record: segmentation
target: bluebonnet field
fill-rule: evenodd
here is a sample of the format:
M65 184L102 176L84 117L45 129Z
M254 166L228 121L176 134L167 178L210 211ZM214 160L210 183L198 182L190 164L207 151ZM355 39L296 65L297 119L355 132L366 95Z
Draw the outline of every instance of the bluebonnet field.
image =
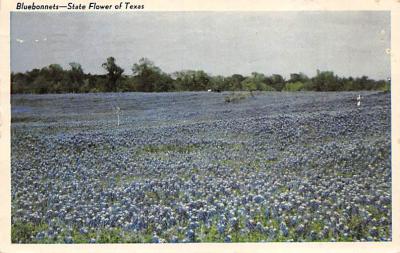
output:
M183 92L179 93L116 93L48 95L12 95L12 193L12 242L27 243L177 242L251 242L294 241L391 241L391 162L390 93L362 92L361 107L356 107L357 92L300 92L296 93L274 92L261 93L228 104L225 99L230 93ZM120 109L120 126L115 113L117 105Z

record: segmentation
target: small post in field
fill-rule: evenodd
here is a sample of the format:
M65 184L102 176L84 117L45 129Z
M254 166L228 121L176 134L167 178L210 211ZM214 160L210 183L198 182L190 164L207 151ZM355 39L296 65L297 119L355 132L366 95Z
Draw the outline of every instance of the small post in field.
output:
M121 125L120 124L120 118L121 110L117 105L115 108L115 113L117 116L117 126Z
M357 106L358 108L361 104L361 95L358 95L357 100Z

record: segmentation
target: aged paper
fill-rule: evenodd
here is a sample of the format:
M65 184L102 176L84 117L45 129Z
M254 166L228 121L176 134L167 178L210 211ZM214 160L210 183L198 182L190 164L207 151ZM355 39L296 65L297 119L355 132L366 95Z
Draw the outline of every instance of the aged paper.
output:
M268 251L279 252L338 252L400 252L400 240L399 221L400 205L399 196L400 186L396 182L400 180L398 169L400 165L398 157L399 152L400 138L397 130L400 126L398 120L400 116L398 103L400 88L396 84L400 80L399 65L399 46L400 34L399 30L400 14L400 1L382 1L378 0L366 1L319 1L253 1L162 1L145 0L135 2L103 1L81 1L72 3L65 1L48 1L33 2L21 1L0 1L1 28L0 35L1 43L0 52L2 56L0 68L0 141L1 148L0 159L0 178L1 182L0 193L1 204L0 213L0 252L101 252L118 251L153 252L157 251L170 252L186 251L195 252L264 252ZM239 69L245 77L252 75L256 78L250 71L261 72L271 70L265 75L271 75L275 73L283 74L286 80L292 78L287 74L300 72L308 66L311 72L306 73L310 78L316 74L312 71L319 69L333 71L340 76L353 76L369 75L374 79L390 79L391 85L390 125L391 129L391 148L390 152L391 162L391 200L389 204L391 208L391 238L387 241L382 241L378 237L369 241L349 242L322 242L307 236L304 242L287 242L276 237L267 238L276 238L265 242L264 238L256 242L218 242L208 241L202 242L180 241L185 243L121 243L99 243L89 244L89 242L68 244L64 243L49 244L37 243L11 243L11 203L12 199L11 180L11 137L12 131L21 131L25 128L11 129L11 113L12 107L10 77L11 72L22 72L44 67L52 63L61 64L64 69L74 67L67 64L75 61L81 64L85 73L103 74L101 64L109 57L116 53L116 62L123 67L127 75L132 73L132 63L139 61L139 65L145 61L140 62L139 57L149 57L166 73L188 69L204 70L214 76L220 75L229 76ZM357 13L365 18L363 31L359 31L361 37L365 40L356 42L357 46L352 45L347 47L346 44L342 45L348 52L350 58L332 65L328 64L335 59L335 53L318 55L315 59L307 59L305 54L304 64L295 62L290 56L299 47L297 58L303 57L302 52L305 47L312 52L324 52L324 47L328 48L348 42L348 38L353 36L354 29L347 33L343 32L341 36L334 38L320 31L308 34L299 34L295 29L307 28L306 21L302 26L300 21L296 23L274 23L272 20L283 20L286 12L288 16L299 15L299 19L293 18L294 22L301 19L303 12L314 13L315 23L325 21L335 25L335 18L343 16L350 17L347 22L352 22L352 13ZM99 120L102 114L107 121L101 127L114 127L117 132L122 134L126 132L129 114L141 109L128 109L132 104L114 102L110 99L105 101L110 104L100 106L92 118L85 118L81 123L82 131L88 131L86 123L92 121ZM148 39L138 39L136 49L137 55L133 55L129 62L124 62L124 54L114 49L136 47L130 43L123 40L124 36L119 33L121 26L125 27L130 26L138 35L149 36L153 34L156 38L157 34L167 34L162 28L151 27L152 25L175 20L171 15L175 15L182 23L176 24L164 41L155 41ZM197 106L203 106L208 103L224 102L224 106L231 106L223 112L231 116L232 107L239 99L239 105L241 100L251 99L254 95L260 101L263 95L253 91L249 83L248 93L242 97L234 93L225 92L223 88L221 95L219 88L209 87L203 87L199 96L220 96L223 100L207 100L207 102L197 104ZM353 55L375 55L370 50L377 50L368 37L372 29L382 38L381 46L385 46L379 55L385 55L389 58L366 58L369 62L365 62L362 68L348 63ZM172 150L186 159L192 159L185 153L198 152L198 143L185 145L185 151L181 147L170 145L147 146L144 150L152 156L167 153L168 150ZM283 39L281 44L277 46L273 42L262 44L253 43L251 39L257 40L257 30L261 30L265 26L271 26L275 36ZM224 27L231 32L213 31L214 38L202 38L196 41L196 36L205 30L206 26L196 26L197 32L190 29L190 22L194 22L192 17L199 17L196 22L209 24L210 31L216 27ZM362 110L363 104L368 102L369 93L356 92L348 94L348 104ZM42 46L46 43L50 43L51 38L44 34L58 34L58 41L69 41L70 45L64 47L63 52L56 52L52 51L54 45ZM177 117L178 126L186 126L193 112L185 111L182 107L177 107L187 114L182 113L182 118ZM23 24L29 20L40 27L41 34L36 34L24 29ZM299 44L286 42L296 40L296 36L310 37L309 41L317 40L320 42L313 45L302 44L299 38ZM233 35L235 30L244 36L255 35L246 42L240 40L236 42L219 43L237 38ZM131 180L136 180L136 176L123 174L118 180L118 184L111 183L112 187L119 187L127 182L125 176ZM224 52L222 58L226 60L226 67L215 59L214 66L212 61L207 61L207 57ZM51 101L56 108L58 103L70 103L56 98L61 98L72 102L78 94L61 97L57 97ZM148 121L144 127L148 131L160 118L153 119L151 113L143 117ZM43 113L35 111L36 115L49 114L49 120L56 111L45 111L48 100L42 99ZM31 121L28 114L22 106L17 113L22 113L17 122ZM161 95L155 100L147 99L155 103L160 101L165 103L166 109L172 102ZM252 201L259 203L266 201L261 193L252 195ZM87 111L92 112L94 104L86 104L86 106L75 110L80 113ZM212 143L220 138L220 134L210 137L206 135L200 137ZM329 94L319 102L328 104L335 99L334 95ZM127 25L124 18L140 13L141 17L132 21ZM377 22L384 20L390 20L389 25L380 28L381 23L374 24L372 20L377 17ZM242 25L237 17L247 17L252 26L246 27L246 23ZM282 61L269 62L262 59L266 57L276 59L278 54L282 57ZM100 139L86 140L91 147L104 140ZM244 65L239 68L232 67L237 63L234 58L241 58ZM232 231L232 235L224 234L221 240L229 241L235 238ZM206 54L193 54L190 44L195 48L199 48ZM62 12L59 20L68 20L68 23L57 22L55 16L56 12ZM199 178L188 176L185 180L191 181L194 186ZM110 46L102 56L100 52L104 49L98 47L105 45L104 41ZM164 49L158 54L153 52L149 47L159 47ZM230 136L226 133L227 142L245 136ZM177 63L173 60L175 56L181 59L187 59L191 57L191 61L184 61ZM266 17L273 16L270 23L266 21L260 21L264 13ZM280 226L278 234L285 236L286 227ZM191 31L192 37L184 37L180 31ZM154 235L150 241L157 242L164 239ZM122 100L136 99L144 103L139 97L132 98L120 96ZM18 98L19 103L30 103L27 98ZM206 123L206 117L212 117L208 114L196 122ZM352 24L341 23L337 26L327 26L337 30L339 25L348 26ZM25 51L21 49L28 43L32 44L30 49ZM265 65L265 69L254 69L258 66L253 62L259 62L260 66ZM60 122L45 122L49 124L49 129ZM186 48L190 51L180 54L180 48ZM383 205L389 200L382 198L379 203ZM368 19L363 16L365 12L372 13ZM220 26L214 26L216 22L216 17L223 17L218 20ZM74 178L76 172L64 174ZM191 128L177 128L183 131L191 131ZM26 127L37 127L36 122L32 123ZM168 116L161 124L168 125ZM340 114L347 110L344 107L340 107ZM241 55L244 46L247 49L252 48ZM288 62L293 61L296 66L292 68ZM354 182L345 179L345 183L350 185ZM95 21L104 26L96 28ZM39 6L43 6L44 10L32 10L32 8L43 8ZM158 171L160 179L166 175ZM271 166L277 158L271 157ZM85 29L89 30L95 34L85 33ZM340 176L345 177L348 175L344 171ZM378 213L377 218L387 217ZM99 90L92 89L85 92L95 92ZM262 120L265 115L256 114ZM326 41L322 43L320 41L324 39L337 41ZM179 104L180 100L173 100L173 103ZM18 153L19 157L23 157L23 151ZM141 28L134 27L136 21ZM191 135L198 136L198 133L194 131ZM282 45L288 45L288 48L282 49ZM210 43L219 44L214 48ZM212 68L207 69L207 64L211 64ZM107 24L107 19L115 19ZM228 45L236 45L230 50ZM165 137L172 133L164 132ZM63 187L60 182L60 189L69 189ZM339 50L337 54L347 53ZM86 102L80 98L76 99L81 102ZM108 176L118 175L111 172ZM383 19L376 13L382 13ZM45 15L48 21L43 23ZM118 145L109 148L118 149ZM185 232L188 239L192 237ZM30 54L22 55L29 50ZM355 23L361 19L353 19ZM58 28L60 30L59 34L55 32ZM70 145L78 145L72 141ZM234 143L232 147L239 149ZM367 231L374 235L375 231ZM72 89L71 93L79 92ZM93 102L100 98L94 97ZM249 107L248 112L255 108ZM60 109L60 114L66 113ZM196 112L202 115L204 111ZM123 143L122 137L118 143ZM158 177L154 174L149 174L153 177ZM255 176L253 182L258 182ZM63 242L69 242L67 237ZM117 159L124 159L121 155ZM91 41L88 45L85 40ZM130 118L131 123L136 121ZM228 172L225 177L231 176ZM277 99L275 103L282 102ZM340 193L336 198L341 198ZM92 22L90 25L84 22ZM17 34L11 34L11 30ZM128 54L136 51L128 51ZM261 87L265 90L269 87ZM362 128L368 133L368 129ZM78 152L86 152L84 149ZM292 104L291 110L295 109ZM267 120L262 123L268 124ZM221 129L219 134L224 133ZM78 159L73 162L79 163ZM324 16L329 17L327 21ZM66 139L71 140L67 135ZM304 201L311 201L310 198ZM82 27L78 29L80 23ZM311 64L316 61L316 65ZM209 92L206 90L219 92ZM238 110L238 114L243 112ZM43 138L47 138L46 133ZM371 189L381 189L377 187ZM97 67L91 66L97 64ZM120 19L117 17L125 17ZM344 187L352 188L344 185ZM73 184L70 189L73 189Z

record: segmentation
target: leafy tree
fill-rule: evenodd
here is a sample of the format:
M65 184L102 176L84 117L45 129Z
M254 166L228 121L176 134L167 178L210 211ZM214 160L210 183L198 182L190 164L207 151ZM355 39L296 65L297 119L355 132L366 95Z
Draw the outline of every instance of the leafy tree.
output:
M242 83L241 83L244 90L253 91L257 90L262 91L274 91L275 89L269 85L268 86L265 82L266 78L264 74L253 72L250 77L249 77L242 81Z
M230 90L229 86L225 77L221 76L222 75L218 75L210 78L211 80L211 89L215 91ZM206 89L206 87L203 88Z
M175 87L179 90L188 90L197 91L206 90L210 88L217 89L217 86L219 86L220 78L215 79L211 80L212 79L208 74L203 71L190 70L187 70L183 71L179 71L174 73L175 81Z
M290 74L290 79L287 81L290 83L294 83L299 82L303 83L303 84L308 82L309 80L308 76L303 73L299 72L301 73L294 73Z
M305 89L305 87L304 83L303 83L299 81L295 82L286 83L284 88L282 89L285 91L300 91Z
M285 81L283 77L281 75L277 74L274 74L270 77L266 79L268 80L264 82L273 88L273 89L277 91L281 91L285 85Z
M245 81L245 77L242 75L238 74L234 74L230 77L229 78L230 86L231 86L233 90L242 90L242 88L241 84L244 79Z
M69 79L70 83L70 91L74 92L78 92L80 91L80 87L83 85L84 81L84 73L82 67L79 63L73 62L71 63L69 63L69 64L71 68L68 72Z
M44 75L41 75L37 77L32 84L32 89L33 93L43 94L51 92L51 89L50 89L52 86L48 81Z
M34 89L35 89L37 93L51 93L58 92L62 90L65 90L65 85L67 84L66 75L66 74L62 67L58 64L51 64L50 66L44 67L40 70L39 75L34 79L33 83Z
M311 79L311 89L317 91L331 91L342 90L342 88L339 82L338 81L338 77L331 71L321 71L317 70L317 75Z
M222 90L238 91L243 89L242 84L242 83L245 79L245 77L239 74L232 74L234 75L224 78L219 78L219 82L222 82L218 85L217 86ZM218 80L214 80L214 82L216 81Z
M250 78L246 78L246 79L242 81L241 86L242 86L244 90L250 91L254 91L257 90L257 84Z
M135 63L132 68L133 73L135 82L137 85L137 90L146 92L161 91L167 91L171 89L173 79L168 75L162 72L159 67L155 66L153 62L146 58L140 58L139 63Z
M62 67L58 64L51 64L47 67L45 67L40 70L40 75L44 77L46 80L56 82L54 83L60 82L64 79L65 75L65 73Z
M108 57L106 62L102 64L102 66L108 73L107 72L108 81L106 84L106 91L116 91L117 89L117 82L121 77L124 70L115 63L115 58L113 57Z
M29 83L28 79L28 75L27 75L23 73L13 73L12 71L11 76L11 93L24 93L29 92L29 87L25 84Z
M30 71L26 72L27 79L28 83L32 83L40 74L41 76L41 70L36 68Z

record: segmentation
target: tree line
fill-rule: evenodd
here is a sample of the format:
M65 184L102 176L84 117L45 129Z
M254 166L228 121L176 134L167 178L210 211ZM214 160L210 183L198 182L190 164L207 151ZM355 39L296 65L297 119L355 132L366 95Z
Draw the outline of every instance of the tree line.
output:
M69 64L69 69L64 69L58 64L54 64L22 73L11 73L11 93L76 93L99 92L157 92L180 91L202 91L206 90L221 91L296 91L345 91L368 90L390 90L390 80L373 80L366 76L358 77L339 77L331 71L318 71L314 77L309 77L302 73L293 73L287 80L277 73L269 76L254 71L250 76L244 76L240 74L234 74L230 76L212 76L201 70L189 70L179 71L169 74L164 72L147 58L143 58L133 65L130 76L122 67L118 66L114 57L110 57L101 65L106 74L95 74L85 73L80 64L74 62Z

